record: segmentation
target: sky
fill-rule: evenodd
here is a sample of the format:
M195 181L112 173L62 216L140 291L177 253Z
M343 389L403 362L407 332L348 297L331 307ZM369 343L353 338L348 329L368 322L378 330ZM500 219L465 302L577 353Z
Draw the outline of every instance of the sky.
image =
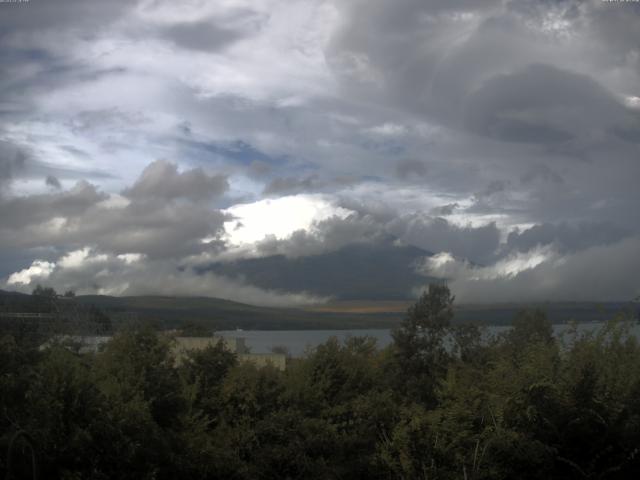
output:
M207 265L275 254L298 258L376 242L424 248L425 258L408 266L426 278L445 277L460 302L587 300L632 300L640 293L640 3L593 0L183 0L31 0L0 3L0 288L30 292L37 283L79 293L205 295L264 305L305 305L329 300L301 287L287 291L257 287L241 277L229 278L206 269Z

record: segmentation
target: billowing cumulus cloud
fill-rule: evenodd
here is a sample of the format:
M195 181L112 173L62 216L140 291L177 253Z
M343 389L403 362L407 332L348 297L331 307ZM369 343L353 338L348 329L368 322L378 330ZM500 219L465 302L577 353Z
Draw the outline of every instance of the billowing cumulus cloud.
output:
M392 243L398 246L406 245L416 247L430 253L452 252L457 256L475 262L483 262L492 261L504 254L500 250L500 232L494 223L478 226L456 224L441 217L417 214L392 216L391 218L381 217L374 214L355 211L347 212L312 221L307 227L298 229L287 235L279 237L272 235L251 244L251 248L244 248L225 258L235 258L239 255L256 256L283 255L290 258L313 255L336 251L348 245L378 245Z
M33 280L46 280L54 269L56 264L41 260L35 260L29 267L14 273L9 276L6 284L10 286L15 285L30 285Z
M629 54L630 44L610 41L611 30L600 30L625 14L630 17L620 23L629 26L638 19L637 6L611 6L604 2L452 2L445 7L433 2L406 1L390 3L383 2L351 3L343 8L347 20L332 42L330 62L349 95L384 104L386 108L444 126L456 133L451 145L431 141L425 148L430 184L481 192L495 180L510 186L497 202L480 204L476 210L521 210L527 221L566 220L570 217L594 216L600 219L612 214L622 221L618 205L591 207L617 187L623 205L630 205L637 194L625 178L630 171L637 173L637 163L631 163L636 150L634 133L640 128L638 113L624 101L638 88L638 55ZM468 176L452 185L434 167L445 160L452 171L463 169ZM425 182L417 173L412 178ZM617 77L608 69L615 66ZM556 209L564 201L567 208Z
M6 276L3 287L29 291L38 283L51 285L60 290L72 289L82 294L93 293L117 295L156 294L191 295L206 295L265 305L300 305L319 302L325 299L300 292L293 293L268 291L220 276L196 271L192 267L190 258L200 254L215 253L227 216L210 204L200 205L202 200L221 195L228 188L224 176L207 174L200 168L179 172L175 164L155 161L145 169L133 186L124 190L122 195L105 193L87 182L80 182L70 189L61 192L12 197L0 200L2 209L6 214L0 227L0 241L3 251L31 250L35 256L43 247L62 254L49 253L49 259L36 258L27 266Z
M174 165L164 162L150 164L131 189L125 189L126 196L105 193L94 185L83 181L67 190L51 193L12 197L0 200L0 205L4 213L3 221L0 225L0 245L5 249L52 247L63 249L91 245L116 254L139 253L154 258L173 258L200 252L208 247L202 242L202 238L213 238L221 234L225 215L211 205L180 201L180 199L195 200L224 192L226 184L224 178L209 176L199 169L178 173Z
M361 216L354 213L344 217L334 216L314 222L308 229L299 229L284 239L279 239L275 237L269 237L257 243L256 253L264 256L271 255L282 255L292 258L319 254L334 251L351 244L378 242L385 239L385 234L383 226L379 224L370 216Z
M576 301L632 301L640 296L640 285L637 280L637 272L640 267L640 238L633 237L610 245L591 247L572 254L562 255L550 247L537 247L525 253L515 253L487 267L475 266L445 253L426 260L421 270L424 274L447 279L461 302L474 303L511 302L525 301L534 302L571 300Z
M210 273L198 273L188 268L179 268L175 263L154 261L146 262L141 256L104 254L86 248L66 254L55 262L36 260L27 268L10 276L3 287L30 292L35 284L51 285L61 291L72 290L79 294L124 295L164 295L209 296L269 306L300 306L327 301L323 298L303 293L294 293L290 294L262 289Z
M0 3L0 212L0 273L3 279L41 277L64 284L71 272L83 272L82 281L115 291L142 291L133 278L146 278L147 291L203 292L197 283L196 265L245 257L281 255L291 259L373 244L417 247L437 255L445 252L464 267L455 285L471 299L473 287L488 297L491 289L526 295L525 283L551 285L530 290L552 298L613 297L614 291L593 289L591 277L575 275L579 262L632 252L638 233L640 118L640 9L635 2L500 0L410 0L190 1L185 5L163 0L111 1L33 0L25 3ZM624 298L639 285L620 261L607 277ZM94 281L100 261L113 266L109 284ZM465 270L485 269L482 281L466 280ZM528 268L502 277L486 272L512 271L519 264ZM225 291L220 278L205 280ZM77 260L87 268L70 268Z

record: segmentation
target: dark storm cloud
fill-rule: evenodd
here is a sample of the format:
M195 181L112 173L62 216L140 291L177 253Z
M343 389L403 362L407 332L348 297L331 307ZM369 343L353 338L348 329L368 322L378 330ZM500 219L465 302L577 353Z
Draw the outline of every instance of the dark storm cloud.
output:
M632 59L635 55L636 68L640 68L640 60L637 56L637 43L640 36L640 24L638 20L640 16L640 6L635 2L622 2L629 4L621 6L623 8L606 8L602 5L598 8L587 9L584 13L589 25L599 37L611 47L609 51L611 55L603 56L601 60L604 65L618 64L628 61L630 53Z
M469 95L464 105L464 124L470 131L502 140L542 144L565 142L579 136L599 131L604 132L618 125L630 125L637 121L637 114L628 110L608 92L589 77L569 72L547 65L529 65L523 70L513 74L495 76Z
M213 264L202 267L203 271L211 272L231 278L242 278L262 288L271 288L280 291L304 291L320 296L343 300L398 299L412 298L414 289L420 286L424 280L415 270L414 265L429 253L415 247L397 245L384 241L351 244L332 251L298 257L289 257L278 255Z
M21 229L33 226L40 226L55 218L74 218L82 215L99 202L107 199L107 195L101 192L93 185L85 181L80 181L73 188L61 192L5 198L2 202L3 218L2 227L4 235L0 236L1 241L11 237L18 245L24 233ZM23 236L24 243L39 242L43 245L47 245L48 239L29 238L28 234Z
M523 231L517 230L510 233L505 246L507 250L513 250L525 252L541 245L552 245L561 252L573 252L595 246L608 245L615 243L630 235L630 231L607 222L583 222L575 224L564 223L554 224L547 223L536 225Z
M196 254L209 249L207 245L202 243L202 238L219 236L222 232L222 225L226 218L220 211L199 205L153 202L134 202L122 209L113 209L95 208L82 217L74 219L70 222L69 235L61 238L63 242L74 241L76 245L97 245L102 250L120 254L131 253L142 253L151 258L178 258L185 255Z
M493 223L483 226L459 226L439 217L435 217L424 214L402 214L396 211L395 214L354 213L343 218L336 216L314 223L309 230L298 230L286 239L267 238L257 244L257 251L261 255L284 255L291 258L335 251L351 244L378 244L395 241L400 245L414 246L428 252L449 252L457 256L481 263L496 259L500 238L500 230Z
M267 19L264 15L249 8L233 8L225 10L218 9L216 15L185 21L176 21L160 27L157 32L158 37L171 41L180 48L207 53L216 52L242 39L255 34L261 29Z
M435 216L445 216L450 215L461 206L456 202L436 207L430 211L431 214Z
M14 120L28 114L39 107L33 95L49 92L54 89L67 87L70 83L89 83L126 73L126 69L122 67L112 67L108 68L94 67L85 62L70 58L67 52L61 51L46 50L38 45L47 41L38 37L29 39L34 44L30 47L14 46L11 41L3 42L0 36L0 60L6 70L0 78L0 101L14 107L7 112ZM56 48L55 44L49 47Z
M529 268L521 269L517 267L527 262L526 256L512 258L511 262L499 263L494 267L479 268L451 260L443 264L440 269L432 268L425 272L431 275L437 275L439 269L450 280L449 284L461 302L480 303L502 302L585 301L629 301L640 296L640 286L637 280L637 272L640 267L640 237L631 237L609 245L593 247L563 256L553 255Z
M229 186L226 176L222 175L209 175L201 167L180 173L176 164L158 160L146 167L134 185L122 193L126 196L135 199L144 199L167 200L184 198L195 201L208 199L219 196L228 190Z
M564 183L563 177L558 173L548 166L543 164L534 165L523 174L520 178L521 183L525 185L539 180L547 182L552 182L558 184Z
M204 20L203 21L187 22L172 25L166 28L162 33L163 36L170 39L180 46L184 48L209 52L215 51L232 43L242 37L241 33L215 24L212 20Z
M538 144L560 143L598 131L607 132L623 125L635 131L639 128L637 113L629 110L609 91L588 74L573 72L554 63L561 64L562 52L554 52L550 39L541 37L548 22L565 23L569 33L575 26L576 7L568 2L536 8L522 8L502 11L485 9L473 2L456 2L445 10L431 3L403 1L392 6L383 2L374 2L364 10L354 9L332 52L336 71L355 95L383 95L383 99L408 110L423 113L444 124L500 140ZM361 69L355 72L343 66L345 59L357 62ZM540 8L557 14L551 19L540 16ZM368 81L371 89L363 88Z
M48 175L45 180L45 184L55 189L59 189L61 188L61 184L59 180L59 179L52 175Z
M7 113L13 121L30 113L40 107L34 97L36 93L50 92L57 87L63 87L73 82L90 82L106 76L121 73L123 67L96 68L86 61L78 61L69 57L69 40L75 37L86 41L108 32L111 24L124 16L136 6L136 1L120 0L105 2L98 0L32 0L28 2L5 2L0 4L0 56L4 69L0 79L0 103L12 106Z
M370 215L353 214L343 218L335 216L315 223L310 230L299 230L295 232L286 239L268 238L258 243L256 250L261 256L280 255L294 258L331 252L353 244L361 244L380 243L390 237L384 230L384 225L379 223Z
M32 248L47 246L59 248L81 248L85 246L95 246L101 251L115 254L138 253L154 258L176 258L209 250L209 246L201 241L206 237L214 238L222 233L222 225L226 218L224 214L201 201L223 193L228 188L224 177L207 174L198 169L178 173L175 165L157 161L146 169L132 188L127 190L130 200L115 198L101 191L95 186L83 181L77 183L72 189L51 193L2 199L3 222L0 226L0 245L3 249Z
M27 155L25 152L6 142L0 142L0 195L4 187L10 183L16 174L24 170L27 162Z
M409 159L399 161L396 167L396 173L398 178L404 180L411 178L423 178L427 176L428 170L426 165L423 161Z
M640 131L640 110L629 103L628 96L639 96L640 66L637 53L638 5L594 1L528 2L451 2L445 6L429 2L370 2L362 9L360 3L342 7L348 20L335 37L328 58L346 94L368 102L377 102L398 115L400 111L445 128L429 145L428 177L423 178L415 171L405 180L427 184L433 189L475 198L476 202L457 213L506 215L514 223L539 223L578 222L588 219L594 222L608 221L620 228L637 231L633 205L640 202L640 192L632 179L640 176L636 142Z
M227 299L255 305L274 306L302 306L326 301L326 298L302 292L292 293L276 291L271 287L262 289L234 279L208 272L197 272L190 268L171 261L142 259L129 256L116 256L89 249L75 251L58 259L57 265L53 262L49 262L50 273L41 276L33 272L33 268L23 269L33 274L33 281L46 286L51 286L60 291L72 290L79 294L128 295L207 296ZM25 292L32 292L33 286L17 282L10 284L9 288ZM80 261L72 262L74 257Z
M482 199L494 196L494 195L505 191L508 187L507 181L499 180L494 180L487 185L482 191L476 193L475 196L478 199Z
M31 0L27 2L6 3L1 6L3 13L0 17L1 30L5 35L33 31L40 32L50 30L69 28L85 33L94 34L98 30L107 26L111 23L124 15L138 3L136 1L124 0L113 0L106 2L99 0Z
M410 298L422 283L416 275L417 265L434 253L445 251L466 259L471 258L475 261L498 259L499 231L494 224L483 227L459 227L442 218L419 215L405 215L385 220L370 214L355 213L344 217L336 216L314 223L310 229L297 231L285 239L267 238L257 243L250 259L246 259L246 253L226 257L226 261L202 265L203 271L210 271L236 278L242 278L259 286L269 285L289 291L306 291L337 298Z
M499 245L500 237L500 231L494 223L478 227L467 226L463 227L450 223L446 219L418 214L411 214L391 221L387 227L388 231L401 239L404 243L416 246L435 253L440 252L448 252L460 257L466 258L473 262L483 263L493 259L493 255Z

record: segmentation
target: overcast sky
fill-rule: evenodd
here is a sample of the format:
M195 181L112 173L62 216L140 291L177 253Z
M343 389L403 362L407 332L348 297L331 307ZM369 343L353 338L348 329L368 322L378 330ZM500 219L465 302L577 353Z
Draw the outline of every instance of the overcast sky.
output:
M392 239L396 245L413 245L437 254L412 267L428 276L445 276L461 301L562 300L630 300L640 294L640 3L593 0L213 0L29 0L0 5L0 288L31 291L36 282L83 293L207 295L269 305L296 305L325 300L305 291L270 291L197 269L211 262L277 253L296 257L329 252L350 244Z

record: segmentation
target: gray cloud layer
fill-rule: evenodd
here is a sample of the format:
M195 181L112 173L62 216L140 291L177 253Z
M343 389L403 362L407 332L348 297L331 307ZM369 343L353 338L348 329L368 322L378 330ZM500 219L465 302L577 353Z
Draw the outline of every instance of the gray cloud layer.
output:
M181 173L178 172L177 165L164 161L156 161L144 169L140 177L131 188L124 190L123 194L127 197L134 199L143 199L164 201L184 198L195 201L204 200L221 195L230 187L224 175L208 175L201 167Z
M8 198L0 200L4 220L0 225L0 245L3 249L32 248L45 246L62 249L94 246L98 249L116 254L137 253L151 257L172 258L191 253L198 253L205 248L201 241L204 237L214 237L220 235L225 215L211 206L194 203L190 200L201 200L203 195L224 192L224 180L214 176L209 177L203 172L194 170L179 174L174 165L158 161L145 170L137 183L125 192L130 198L110 196L91 184L83 181L68 190L57 192ZM165 172L160 177L149 178L151 172L159 166ZM180 187L181 195L176 195L176 182ZM181 196L190 201L179 201Z
M426 263L423 272L427 275L434 275L448 278L451 287L456 293L460 301L467 303L573 301L634 301L640 294L640 287L637 280L637 273L640 266L640 238L632 237L610 245L593 247L574 253L561 256L549 249L538 250L536 254L543 257L525 268L524 266L531 258L515 255L491 267L475 267L455 259L445 259L440 263Z
M536 259L544 248L555 253L512 279L514 297L529 288L554 297L579 295L582 287L598 284L593 276L579 270L577 261L601 265L607 251L617 258L608 280L627 296L639 285L627 271L622 256L633 253L640 179L640 7L633 2L508 0L388 1L382 0L219 3L192 1L188 8L165 0L111 1L35 0L0 5L0 163L0 275L28 268L32 259L55 262L69 252L89 248L96 255L142 254L151 271L163 271L220 256L284 254L296 258L389 238L437 253L444 252L490 269L520 255ZM352 213L323 220L284 238L268 236L257 244L228 250L222 209L238 203L318 191ZM506 288L506 278L456 284L462 289L478 288L486 299ZM144 269L113 269L128 283ZM188 274L176 274L175 291ZM556 290L552 292L541 279L544 273ZM63 280L61 266L50 276ZM614 294L601 289L603 299Z

